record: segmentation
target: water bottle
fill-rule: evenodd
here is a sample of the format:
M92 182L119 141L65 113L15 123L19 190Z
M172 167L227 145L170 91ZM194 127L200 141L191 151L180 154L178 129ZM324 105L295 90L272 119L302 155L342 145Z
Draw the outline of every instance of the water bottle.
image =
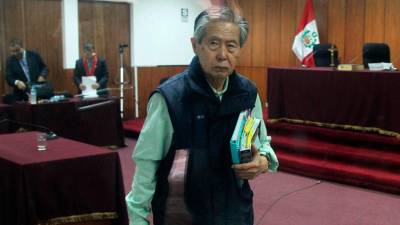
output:
M30 104L37 104L37 91L35 86L34 85L31 87L30 94Z

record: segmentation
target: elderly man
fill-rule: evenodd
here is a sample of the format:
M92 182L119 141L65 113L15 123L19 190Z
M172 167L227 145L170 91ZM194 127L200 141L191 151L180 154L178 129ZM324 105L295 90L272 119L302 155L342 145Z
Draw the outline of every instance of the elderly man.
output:
M97 93L100 95L107 95L108 93L106 89L108 80L108 72L106 64L104 59L98 58L95 52L95 46L89 42L84 44L83 50L84 56L83 58L77 60L74 71L73 80L77 88L79 93L80 93L87 88L82 82L82 77L87 76L96 76L96 82L92 86L93 89L97 89Z
M155 90L149 101L147 118L136 145L133 158L137 166L131 191L126 198L131 224L148 224L147 216L150 212L150 202L152 203L153 219L155 225L168 224L221 225L253 225L252 191L247 180L253 179L267 171L276 171L278 164L276 156L270 145L270 139L267 135L264 123L262 123L259 136L252 148L253 155L252 162L232 165L229 143L240 112L250 108L253 116L262 119L262 109L255 85L246 78L236 73L234 69L239 59L241 48L247 38L248 30L247 22L228 8L218 8L204 11L196 18L193 37L191 41L195 56L187 70L169 79ZM183 171L183 175L179 173L179 167ZM183 190L179 189L179 184L183 185ZM186 159L186 163L178 162ZM177 178L185 178L179 182ZM180 204L179 198L185 202Z
M20 39L13 39L9 45L9 49L12 55L7 59L6 68L6 80L8 84L14 89L13 98L10 102L16 101L27 100L28 98L27 92L29 92L30 85L46 81L48 73L48 69L41 57L38 53L32 51L24 50L22 42Z

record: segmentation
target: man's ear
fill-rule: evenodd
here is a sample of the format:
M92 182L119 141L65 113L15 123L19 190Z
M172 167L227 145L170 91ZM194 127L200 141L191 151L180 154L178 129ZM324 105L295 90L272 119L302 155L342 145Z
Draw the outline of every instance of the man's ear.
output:
M197 54L197 39L193 37L191 39L192 48L195 54Z

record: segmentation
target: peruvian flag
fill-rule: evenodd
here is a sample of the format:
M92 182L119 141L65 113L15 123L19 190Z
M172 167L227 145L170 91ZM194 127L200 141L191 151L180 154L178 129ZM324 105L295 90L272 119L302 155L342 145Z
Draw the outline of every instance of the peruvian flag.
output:
M292 49L296 55L298 59L302 62L302 64L308 67L315 67L313 56L313 47L315 44L319 44L319 37L315 17L313 4L313 0L307 0L303 13L301 20L298 26L295 38L293 44Z

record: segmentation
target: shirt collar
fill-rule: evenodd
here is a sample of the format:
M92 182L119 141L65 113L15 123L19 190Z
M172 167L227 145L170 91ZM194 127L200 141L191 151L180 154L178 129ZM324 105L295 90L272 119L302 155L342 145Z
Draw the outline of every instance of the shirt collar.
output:
M214 88L211 84L207 82L210 87L212 90L215 96L221 101L224 93L226 92L228 88L229 78L228 76L225 80L223 90L219 91Z
M18 61L20 61L22 60L26 62L27 58L26 57L26 50L24 50L22 54L22 58Z

